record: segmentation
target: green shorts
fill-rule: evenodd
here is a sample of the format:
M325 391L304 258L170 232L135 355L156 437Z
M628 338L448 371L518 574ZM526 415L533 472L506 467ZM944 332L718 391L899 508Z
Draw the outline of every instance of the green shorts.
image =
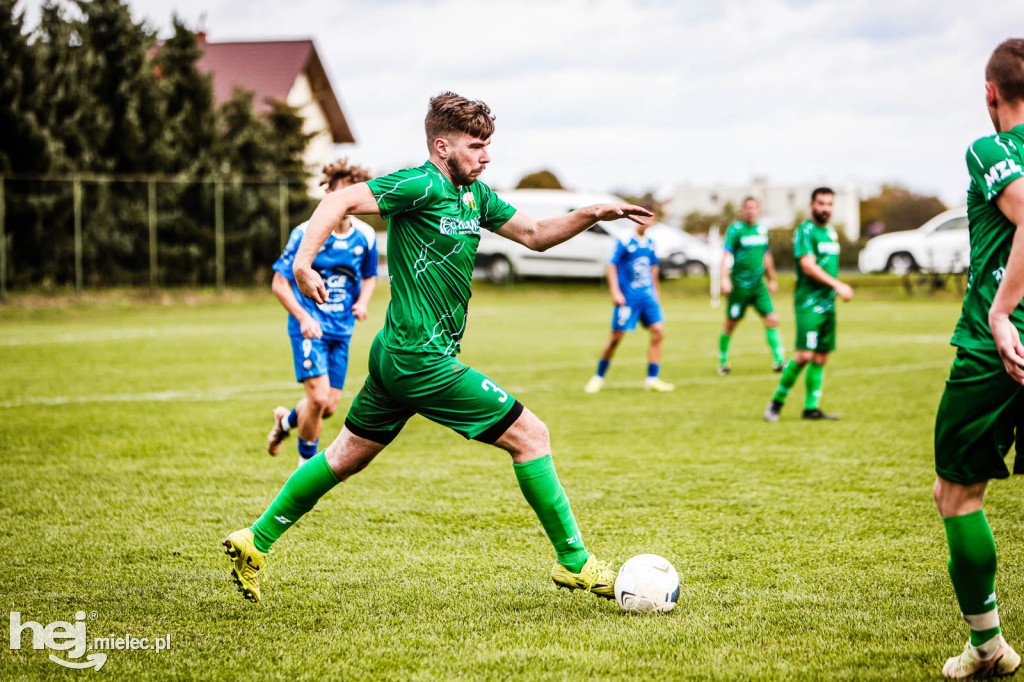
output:
M1021 436L1021 428L1024 418L1024 388L1009 378L997 353L959 348L937 411L935 430L935 465L937 474L947 480L965 485L995 479L1007 478L1010 474L1004 459L1010 449ZM1018 440L1013 474L1024 473L1024 458L1020 454L1021 447Z
M461 434L466 438L494 443L523 412L522 404L486 376L452 357L435 354L389 352L377 338L373 342L369 355L369 374L363 386L354 399L345 421L345 426L356 435L383 444L391 442L412 415L418 413Z
M796 350L803 350L826 353L836 350L836 312L834 308L826 313L818 313L806 311L796 311L797 335L795 345Z
M762 281L760 284L750 288L734 286L727 299L727 315L729 319L738 320L743 317L748 306L752 305L762 318L774 312L773 304L767 287Z

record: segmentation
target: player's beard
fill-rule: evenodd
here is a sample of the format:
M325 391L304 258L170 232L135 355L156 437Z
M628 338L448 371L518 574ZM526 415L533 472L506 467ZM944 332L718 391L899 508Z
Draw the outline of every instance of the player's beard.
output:
M460 168L458 162L457 158L453 157L445 161L449 175L453 183L457 186L464 186L472 184L476 179L470 175L470 170Z
M812 216L815 222L821 225L827 224L831 216L831 212L826 212L812 211Z

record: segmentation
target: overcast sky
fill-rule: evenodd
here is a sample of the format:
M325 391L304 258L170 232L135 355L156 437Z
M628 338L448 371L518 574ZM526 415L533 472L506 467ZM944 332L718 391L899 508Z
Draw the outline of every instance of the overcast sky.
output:
M358 142L344 151L378 173L418 164L427 157L422 125L429 95L448 89L487 102L498 117L491 164L482 179L497 187L511 186L526 172L549 167L569 187L588 190L655 189L662 196L679 184L746 183L756 175L780 182L853 183L865 193L890 180L918 191L937 194L950 204L963 203L967 180L963 156L969 142L992 131L983 100L983 69L991 50L1004 38L1024 33L1024 3L1017 0L728 0L718 2L650 0L342 0L132 0L133 15L166 35L174 11L195 29L202 19L210 41L313 37ZM41 2L22 0L32 26Z

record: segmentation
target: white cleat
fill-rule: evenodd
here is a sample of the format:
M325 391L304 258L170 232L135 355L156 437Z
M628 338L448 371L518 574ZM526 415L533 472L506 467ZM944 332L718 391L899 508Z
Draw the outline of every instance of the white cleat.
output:
M984 655L979 648L971 645L969 641L960 656L950 658L945 662L942 672L947 679L981 679L1011 675L1018 669L1021 663L1021 657L1005 640L1002 635L997 635L998 641L995 645L995 651L987 658L980 658ZM987 643L983 647L988 648Z
M668 383L663 381L659 378L655 377L648 377L645 382L644 387L646 391L659 392L670 392L675 390L674 384Z
M604 378L596 375L594 375L587 383L583 389L585 393L592 394L598 393L603 388Z
M283 427L283 420L289 416L290 412L286 407L279 406L274 409L273 415L274 419L274 425L267 437L267 451L271 456L275 456L280 452L282 444L288 434L288 430Z

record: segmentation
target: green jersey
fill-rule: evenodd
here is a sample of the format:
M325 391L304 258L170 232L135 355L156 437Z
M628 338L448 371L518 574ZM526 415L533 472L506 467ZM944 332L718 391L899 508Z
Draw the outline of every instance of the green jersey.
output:
M804 311L818 313L823 313L834 309L835 291L829 286L805 274L799 264L801 257L808 255L813 256L816 263L828 274L836 278L838 274L840 246L835 229L831 225L820 226L807 219L794 233L794 255L797 262L796 272L797 278L795 293L795 306L798 313Z
M995 201L1001 191L1012 182L1024 175L1024 124L1005 132L979 139L970 146L965 156L970 177L967 200L970 240L970 264L968 285L959 319L951 343L959 347L982 350L994 350L995 346L988 323L988 312L1004 272L1016 227L999 209ZM1024 333L1024 309L1019 304L1010 318L1015 326Z
M400 171L368 181L383 217L388 220L387 255L391 297L380 339L385 349L392 352L439 354L453 356L459 352L461 339L466 327L471 280L481 229L497 230L513 216L515 209L503 201L480 181L458 188L429 161L421 166Z
M729 226L724 241L724 248L733 255L734 259L730 274L733 285L737 288L752 288L758 286L762 281L764 273L764 255L768 250L768 229L758 224L749 225L742 221L738 221Z

